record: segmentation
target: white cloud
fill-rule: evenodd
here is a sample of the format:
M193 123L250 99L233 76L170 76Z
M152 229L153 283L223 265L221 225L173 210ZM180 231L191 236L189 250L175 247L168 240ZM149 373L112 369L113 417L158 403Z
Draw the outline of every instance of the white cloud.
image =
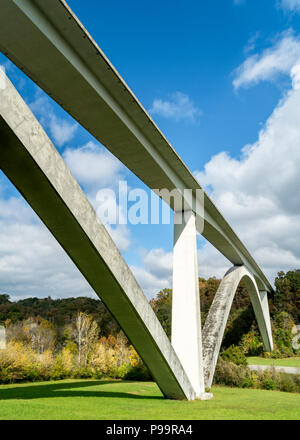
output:
M61 120L54 115L50 115L49 122L50 130L51 134L54 139L55 143L59 146L62 146L74 138L75 133L78 127L78 125L76 124L72 124L66 121L62 120Z
M145 295L149 300L154 297L155 297L158 292L165 288L170 288L171 286L170 282L168 278L160 278L156 276L142 267L134 266L130 266L133 273L141 287Z
M202 246L198 250L198 276L207 279L211 277L215 277L219 279L223 278L225 274L231 266L231 263L216 249L209 243L202 240Z
M165 288L172 288L172 272L173 256L171 252L166 252L162 249L154 249L144 253L142 259L142 267L135 266L131 266L131 269L148 299L153 298L161 290Z
M50 297L95 296L94 292L61 247L23 199L12 197L6 199L0 195L0 293L6 293L16 299L33 296L39 297L52 296ZM120 251L126 250L130 244L130 235L126 226L121 225L113 228L106 226ZM0 177L0 184L3 185L4 177Z
M247 55L254 51L256 47L257 41L258 41L260 37L260 33L261 32L257 31L249 38L247 44L244 49L244 53Z
M281 5L284 9L294 11L300 11L300 0L281 0Z
M273 80L281 74L290 74L292 67L300 61L300 40L299 36L295 36L291 30L290 31L283 33L273 46L264 50L261 54L255 54L247 58L242 65L237 68L235 72L235 78L233 82L235 89L256 84L261 81L269 80Z
M155 99L150 110L149 111L152 115L156 115L164 117L168 119L173 119L177 121L182 120L190 121L194 122L201 114L201 112L195 105L187 95L178 91L171 95L169 100Z
M130 230L126 225L118 224L119 219L116 217L117 225L111 225L104 220L99 214L99 207L100 203L97 197L99 190L109 188L111 189L110 194L113 192L116 197L111 197L106 202L106 207L109 203L115 210L117 214L119 211L119 207L117 203L117 198L118 184L120 180L124 180L125 169L124 165L109 152L98 144L90 141L88 144L76 149L66 149L63 154L64 159L74 176L87 192L88 197L94 208L121 252L125 252L129 247L131 243L130 236Z
M34 296L41 297L46 296L59 297L95 295L88 284L62 249L24 200L19 197L5 197L6 192L12 187L6 178L1 175L0 180L0 292L8 293L15 298ZM63 156L78 181L86 190L92 204L97 210L96 192L104 186L115 185L122 170L120 162L98 145L90 143L81 148L64 150ZM126 225L106 226L108 231L121 251L126 251L130 245L130 232Z
M300 64L290 65L290 74L292 81L292 87L277 106L259 134L257 142L244 148L240 159L232 158L227 152L222 152L211 159L205 166L203 171L195 174L199 182L208 188L214 201L225 217L234 228L258 262L265 270L272 282L278 270L286 270L300 268L300 249L298 245L298 238L300 234L300 179L299 175L300 163L300 83ZM205 247L203 253L203 261L207 260Z
M129 248L131 244L131 236L130 231L126 225L119 225L119 224L115 226L107 225L105 225L105 226L108 232L114 241L116 245L121 252L126 252Z
M153 249L143 254L141 266L130 266L139 283L148 299L155 297L159 291L165 288L172 288L172 279L173 257L172 252L167 252L160 248L158 249ZM201 239L201 246L198 252L198 269L199 277L209 278L214 276L221 279L230 267L230 264L227 259L220 254L213 246L208 243L204 243L204 239Z
M153 249L144 255L143 260L143 264L146 269L149 270L157 276L161 278L169 279L172 275L173 255L174 254L166 252L161 248L159 249Z
M78 124L75 122L70 122L66 120L60 118L55 114L48 98L39 91L38 91L35 99L30 105L31 109L36 116L40 121L44 128L49 130L51 136L54 142L57 146L61 147L72 140L74 138L76 130L78 129Z
M88 296L94 295L92 290L63 250L33 212L26 202L17 198L11 197L6 200L1 197L0 204L0 293L7 293L14 299L32 296L41 297L49 295L53 297ZM5 178L1 177L1 185Z
M63 157L75 177L80 183L89 187L97 187L97 189L108 186L114 186L121 179L121 172L124 172L124 165L108 151L99 145L93 142L89 142L89 143L79 148L73 149L69 148L64 151Z

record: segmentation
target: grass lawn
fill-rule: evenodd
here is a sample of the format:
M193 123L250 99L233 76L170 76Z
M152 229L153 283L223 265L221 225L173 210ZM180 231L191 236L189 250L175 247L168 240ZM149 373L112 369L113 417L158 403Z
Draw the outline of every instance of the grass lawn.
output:
M270 365L286 367L296 367L300 368L300 357L294 357L282 359L267 359L260 357L247 357L248 365Z
M37 383L32 384L0 385L0 419L4 420L29 419L33 420L60 419L104 419L108 420L119 419L144 419L148 420L181 419L191 420L196 419L202 420L233 419L295 419L300 420L300 394L293 394L274 391L253 390L219 387L213 388L214 399L207 401L177 401L165 400L155 383L147 382L143 383L133 382L101 380L68 380L64 381Z

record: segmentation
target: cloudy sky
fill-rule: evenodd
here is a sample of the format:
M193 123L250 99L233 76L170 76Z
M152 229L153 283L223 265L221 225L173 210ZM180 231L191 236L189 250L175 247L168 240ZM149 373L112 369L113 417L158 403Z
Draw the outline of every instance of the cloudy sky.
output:
M204 186L223 214L246 245L272 282L278 271L300 268L300 202L300 0L250 0L180 1L124 2L120 0L109 2L69 0L70 5L200 182ZM31 296L63 297L94 294L73 264L7 179L0 174L0 291L16 299ZM98 191L103 188L117 189L119 180L126 180L130 188L145 188L140 181L4 57L0 53L0 64L40 121L96 209ZM106 225L149 299L164 287L171 287L172 255L172 225ZM231 264L203 239L199 237L199 276L222 276Z

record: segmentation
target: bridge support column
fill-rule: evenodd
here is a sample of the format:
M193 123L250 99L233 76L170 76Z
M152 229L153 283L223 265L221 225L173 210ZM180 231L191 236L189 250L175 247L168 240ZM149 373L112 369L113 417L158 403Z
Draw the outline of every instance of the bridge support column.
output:
M196 398L200 398L204 396L204 382L202 348L201 323L199 289L197 256L195 214L191 211L185 212L175 212L174 225L173 277L172 312L172 344L191 383L196 393Z

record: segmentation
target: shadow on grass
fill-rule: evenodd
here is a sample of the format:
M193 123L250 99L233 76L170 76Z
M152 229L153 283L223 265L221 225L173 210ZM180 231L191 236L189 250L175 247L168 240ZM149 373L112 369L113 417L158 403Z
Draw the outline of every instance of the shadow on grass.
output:
M108 385L111 384L117 385L121 382L111 381L99 381L85 380L87 381L73 382L60 382L48 384L34 384L18 385L18 386L0 390L0 401L4 400L21 399L25 400L45 398L73 397L88 397L111 398L142 399L150 399L152 400L163 399L163 396L150 396L134 394L134 389L133 393L125 392L98 390L78 390L78 388L82 388ZM129 381L125 383L134 383Z

